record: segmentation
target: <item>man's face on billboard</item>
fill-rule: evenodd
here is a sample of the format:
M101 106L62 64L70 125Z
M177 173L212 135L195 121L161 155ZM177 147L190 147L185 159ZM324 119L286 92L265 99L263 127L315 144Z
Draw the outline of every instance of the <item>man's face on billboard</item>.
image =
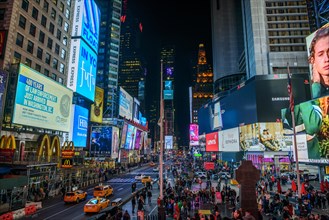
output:
M314 52L313 68L316 68L320 75L322 75L329 76L329 36L325 36L325 37L320 38L317 42L314 47Z

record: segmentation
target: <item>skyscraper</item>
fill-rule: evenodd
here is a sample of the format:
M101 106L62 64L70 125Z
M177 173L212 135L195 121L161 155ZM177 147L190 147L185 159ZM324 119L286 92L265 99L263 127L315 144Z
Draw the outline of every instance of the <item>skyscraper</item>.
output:
M104 89L104 119L106 122L106 118L114 118L118 117L118 98L117 96L119 65L120 32L121 26L120 18L121 16L122 0L96 0L98 5L101 10L101 19L99 41L99 46L97 68L97 72L96 83L99 87Z
M213 76L212 67L207 62L206 53L205 49L204 44L199 44L198 56L198 60L197 63L196 68L195 67L196 72L194 80L193 78L194 84L192 88L192 122L194 123L198 123L198 109L203 105L213 98Z

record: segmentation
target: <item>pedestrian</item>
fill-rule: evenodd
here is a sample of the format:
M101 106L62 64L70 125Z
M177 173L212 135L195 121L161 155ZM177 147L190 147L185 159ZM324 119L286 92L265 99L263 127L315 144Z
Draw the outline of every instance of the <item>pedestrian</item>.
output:
M123 216L123 220L130 220L130 215L126 209L125 212Z
M147 193L148 201L148 205L152 205L151 204L152 193L150 189Z
M135 194L132 198L131 203L132 201L132 212L133 214L135 209L136 203L136 197Z

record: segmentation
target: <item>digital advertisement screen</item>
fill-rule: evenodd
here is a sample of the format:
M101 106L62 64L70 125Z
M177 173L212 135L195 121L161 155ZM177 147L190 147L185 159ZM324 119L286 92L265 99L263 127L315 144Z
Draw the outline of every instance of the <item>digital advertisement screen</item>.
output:
M75 3L75 7L73 20L72 37L80 37L84 39L92 49L96 52L98 52L99 33L100 19L101 15L100 10L94 0L77 0Z
M165 149L173 149L173 136L168 135L168 137L166 134L165 139L165 147L164 145Z
M134 148L135 150L139 150L141 147L141 141L142 135L142 131L138 129L136 129L135 145Z
M55 130L69 132L71 127L71 107L73 92L64 86L41 74L23 64L20 64L14 108L13 119L13 123L42 128Z
M97 55L83 40L79 39L72 39L71 44L71 48L70 53L68 78L67 83L67 87L71 89L81 95L94 102L95 94L95 89L97 65Z
M173 95L174 97L173 90L163 90L164 97L163 95L164 99L165 100L173 100Z
M240 151L239 144L239 127L235 128L224 130L219 131L220 142L219 145L219 151L224 152L236 152Z
M122 131L120 144L120 148L124 148L125 146L126 136L128 124L126 123L124 123Z
M133 121L139 123L140 123L139 115L139 111L140 103L136 98L132 99L134 100L133 107Z
M88 109L82 107L77 105L73 105L72 107L72 111L73 119L71 126L72 126L71 132L69 132L69 139L73 141L75 147L86 147L87 136L88 124L88 113L89 113Z
M190 146L195 146L199 145L199 136L198 125L196 124L190 124L190 129L189 127L190 136L189 134L190 140Z
M134 149L134 143L135 139L136 127L132 126L134 125L128 124L126 137L125 146L124 148L129 150Z
M95 97L94 104L91 105L91 108L90 121L100 123L102 123L103 109L104 93L104 89L101 88L96 86L95 89Z
M112 126L92 126L91 145L91 149L89 149L93 152L100 152L109 154L113 151L111 151L112 139Z
M297 141L298 160L302 162L316 163L327 164L329 163L329 135L328 131L329 127L329 96L325 96L320 98L315 99L295 105L294 111L295 123L295 130ZM290 110L286 109L282 109L282 120L283 124L286 143L287 148L295 149L293 139L292 119L291 115ZM295 151L294 156L295 158Z
M133 97L128 94L122 87L120 87L119 100L119 114L120 116L129 120L132 120L133 106Z
M112 140L111 157L113 159L118 158L119 148L119 128L117 127L112 127Z
M206 134L206 152L215 152L219 151L218 134L218 132L214 132L212 133Z
M7 88L7 83L8 73L2 70L0 70L0 118L3 118L3 109L5 102L5 92ZM1 119L0 126L1 126L2 121Z

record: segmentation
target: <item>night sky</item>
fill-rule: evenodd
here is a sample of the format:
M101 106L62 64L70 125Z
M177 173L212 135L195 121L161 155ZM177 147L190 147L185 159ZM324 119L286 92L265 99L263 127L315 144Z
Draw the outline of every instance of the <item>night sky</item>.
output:
M189 121L189 112L188 87L192 85L192 67L196 65L198 48L199 43L205 43L208 63L212 63L211 50L211 31L210 8L210 1L164 0L166 1L128 0L128 7L133 8L134 13L139 17L143 25L142 44L142 52L146 60L148 72L146 90L147 106L152 99L159 100L160 74L160 50L161 44L168 43L174 44L176 48L176 60L174 76L175 80L175 85L174 100L176 107L176 120L178 127L175 134L180 136L179 146L183 145L188 147Z

